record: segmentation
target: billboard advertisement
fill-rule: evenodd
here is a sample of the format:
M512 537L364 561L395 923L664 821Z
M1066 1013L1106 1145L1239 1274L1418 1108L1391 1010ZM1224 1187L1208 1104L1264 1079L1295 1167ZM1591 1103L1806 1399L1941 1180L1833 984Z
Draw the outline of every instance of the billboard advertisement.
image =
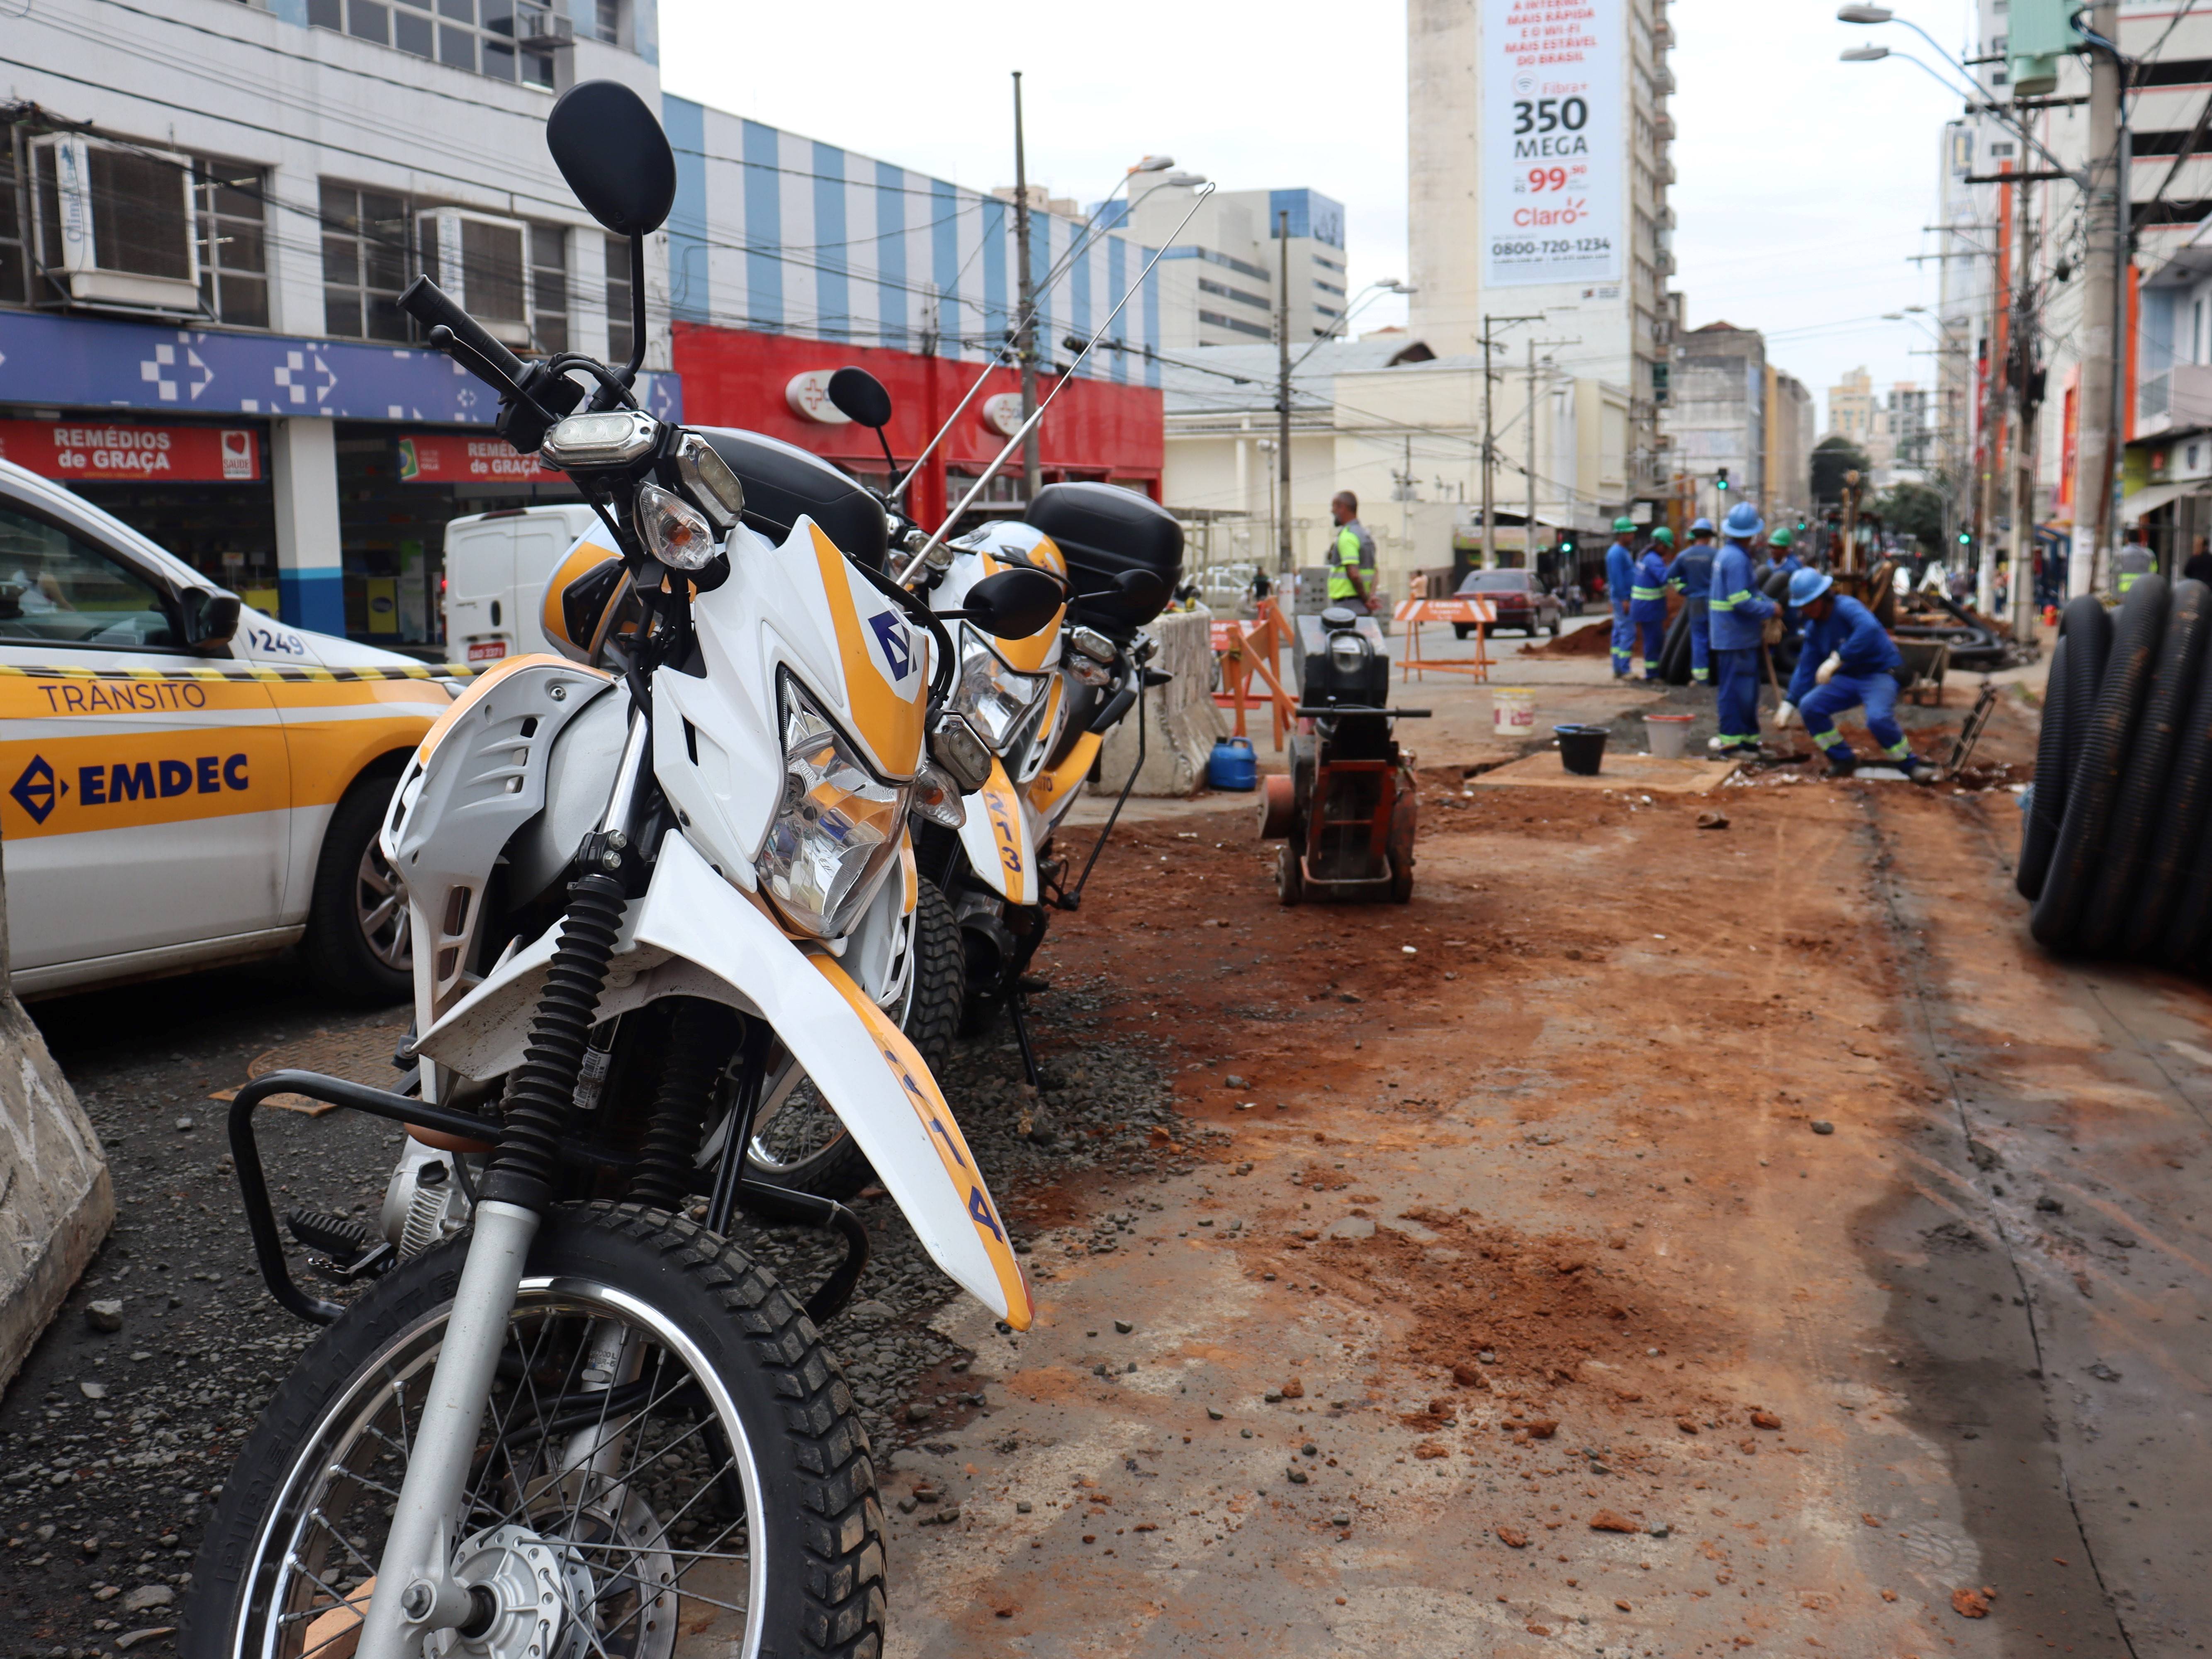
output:
M47 477L70 482L258 482L261 477L258 433L251 428L223 428L210 426L143 423L88 416L48 421L0 420L0 457Z
M1482 0L1482 234L1485 287L1614 282L1620 278L1627 155L1622 69L1624 0Z

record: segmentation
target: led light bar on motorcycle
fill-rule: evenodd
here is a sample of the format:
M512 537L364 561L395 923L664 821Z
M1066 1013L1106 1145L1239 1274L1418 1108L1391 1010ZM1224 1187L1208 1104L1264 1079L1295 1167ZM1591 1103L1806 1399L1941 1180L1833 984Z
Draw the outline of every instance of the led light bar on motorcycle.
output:
M565 471L590 471L627 466L647 455L659 439L660 423L647 415L633 410L569 416L557 422L548 434L540 452L546 465Z
M933 761L951 775L964 794L978 788L989 778L993 754L967 720L959 713L948 709L939 715L929 733L929 750Z

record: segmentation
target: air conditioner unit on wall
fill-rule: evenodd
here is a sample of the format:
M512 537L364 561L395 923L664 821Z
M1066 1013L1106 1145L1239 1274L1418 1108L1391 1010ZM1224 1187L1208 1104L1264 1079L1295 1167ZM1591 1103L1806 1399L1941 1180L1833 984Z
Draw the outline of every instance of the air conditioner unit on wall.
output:
M435 208L417 214L418 247L423 271L502 343L520 349L531 344L527 226L521 222L458 208Z
M34 190L37 258L49 290L74 306L191 316L202 311L191 158L181 155L102 142L74 133L36 137L30 145Z

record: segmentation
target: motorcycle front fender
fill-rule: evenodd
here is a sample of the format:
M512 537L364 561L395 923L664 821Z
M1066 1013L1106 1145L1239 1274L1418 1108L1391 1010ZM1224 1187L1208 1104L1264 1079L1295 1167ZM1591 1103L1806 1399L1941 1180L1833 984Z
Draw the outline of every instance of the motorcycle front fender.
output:
M1012 904L1034 906L1042 901L1036 866L1036 818L1000 761L994 757L988 779L966 800L969 809L959 835L971 873L981 883Z
M684 994L720 1001L767 1021L846 1126L930 1255L950 1277L1014 1328L1027 1328L1034 1315L1030 1291L985 1181L933 1076L908 1040L827 951L795 944L752 902L718 874L678 832L664 842L647 895L631 904L597 1013L603 1019L664 996ZM517 952L424 1036L417 1051L475 1078L497 1076L518 1064L555 944L553 931Z

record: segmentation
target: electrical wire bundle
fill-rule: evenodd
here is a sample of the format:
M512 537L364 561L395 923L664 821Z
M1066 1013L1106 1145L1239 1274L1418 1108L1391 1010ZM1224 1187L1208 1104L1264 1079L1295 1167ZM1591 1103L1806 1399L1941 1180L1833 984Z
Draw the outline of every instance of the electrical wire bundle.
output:
M2095 597L2075 598L2065 609L2045 694L2034 785L2026 813L2015 886L2033 905L2031 928L2039 943L2057 953L2135 960L2188 970L2212 969L2212 845L2204 834L2212 802L2212 672L2206 672L2206 638L2212 634L2212 586L2144 574L2131 586L2116 617Z

